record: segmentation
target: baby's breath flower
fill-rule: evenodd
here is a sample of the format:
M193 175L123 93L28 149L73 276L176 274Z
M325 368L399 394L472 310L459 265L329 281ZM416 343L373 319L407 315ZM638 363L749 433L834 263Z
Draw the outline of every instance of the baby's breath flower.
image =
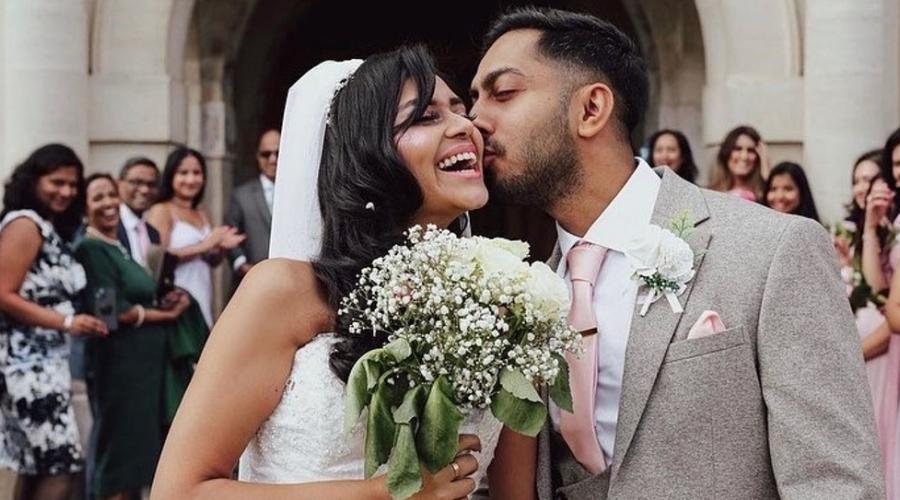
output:
M404 339L412 347L413 355L397 366L410 386L432 383L439 376L445 376L450 384L455 403L464 408L487 408L499 390L499 374L510 366L518 369L533 383L553 382L560 368L556 356L580 350L580 337L566 323L566 300L549 295L560 286L538 286L560 278L549 272L538 273L522 261L527 252L527 244L482 238L459 238L449 231L415 226L408 231L406 243L394 247L360 273L356 288L342 301L338 314L346 318L349 332L355 336L385 332L390 340Z

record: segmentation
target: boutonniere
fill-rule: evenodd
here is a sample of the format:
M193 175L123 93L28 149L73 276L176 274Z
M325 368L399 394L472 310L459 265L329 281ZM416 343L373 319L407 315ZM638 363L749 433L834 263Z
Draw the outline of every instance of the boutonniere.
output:
M638 230L624 253L633 271L633 278L640 283L645 292L639 300L643 303L639 316L645 316L651 304L664 296L674 313L682 313L683 309L678 298L686 289L688 284L695 275L695 266L696 256L688 243L684 239L694 227L687 213L670 222L670 230L653 224Z

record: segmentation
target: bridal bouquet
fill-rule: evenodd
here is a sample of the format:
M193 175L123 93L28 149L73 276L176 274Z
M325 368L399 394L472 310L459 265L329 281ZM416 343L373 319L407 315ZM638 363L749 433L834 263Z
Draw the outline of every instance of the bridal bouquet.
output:
M406 243L398 245L361 272L356 289L346 297L338 314L349 323L351 333L360 335L387 334L388 344L366 354L353 366L347 385L345 428L352 428L364 413L366 421L365 475L370 478L382 464L387 464L387 484L394 498L408 498L422 487L421 465L433 473L449 465L456 455L460 425L466 417L489 411L511 429L534 437L541 429L548 414L537 388L547 385L551 399L561 408L572 411L565 352L580 352L580 335L567 325L568 293L564 282L544 263L524 263L530 249L526 243L495 238L460 238L449 231L415 226L409 230Z

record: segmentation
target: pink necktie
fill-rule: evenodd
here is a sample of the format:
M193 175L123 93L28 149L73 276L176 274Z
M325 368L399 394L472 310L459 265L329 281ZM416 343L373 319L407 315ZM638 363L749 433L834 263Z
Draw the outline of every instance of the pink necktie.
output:
M137 232L140 246L138 250L141 260L146 259L147 252L151 244L146 226L146 222L140 220L136 227Z
M598 474L606 469L606 461L597 439L594 417L597 376L597 336L596 332L597 322L593 305L593 288L608 249L597 245L581 242L571 249L567 255L568 274L572 284L572 300L568 321L573 328L581 332L593 332L582 337L584 352L580 358L570 355L566 356L570 372L570 382L574 413L560 410L560 431L573 454L574 458L592 474Z

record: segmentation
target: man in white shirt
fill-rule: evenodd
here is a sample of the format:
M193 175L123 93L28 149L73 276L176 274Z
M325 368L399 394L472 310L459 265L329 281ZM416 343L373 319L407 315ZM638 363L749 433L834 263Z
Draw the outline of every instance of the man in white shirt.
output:
M147 253L151 245L160 245L160 236L157 230L143 219L144 212L156 201L158 195L159 181L159 171L155 163L147 157L136 157L127 160L121 169L118 182L119 193L122 201L120 208L120 220L117 231L119 241L129 252L134 260L142 265L147 266Z
M261 134L256 154L257 166L259 173L258 177L236 188L232 194L229 210L225 222L247 236L242 244L229 252L229 256L235 276L238 280L246 274L254 264L268 257L268 253L274 192L274 184L276 176L280 134L278 130L270 129Z
M827 232L811 220L780 214L729 196L697 188L664 167L654 170L635 156L630 140L644 116L650 79L638 47L612 24L591 16L552 9L524 8L501 15L485 36L484 53L472 85L474 123L485 136L484 166L492 195L511 203L540 206L557 221L558 246L550 262L573 290L570 322L576 317L589 356L569 360L574 412L551 407L551 420L537 441L536 485L540 499L667 498L884 498L879 449L858 337ZM675 284L638 283L635 263L644 264ZM657 291L664 297L654 303L645 299Z

